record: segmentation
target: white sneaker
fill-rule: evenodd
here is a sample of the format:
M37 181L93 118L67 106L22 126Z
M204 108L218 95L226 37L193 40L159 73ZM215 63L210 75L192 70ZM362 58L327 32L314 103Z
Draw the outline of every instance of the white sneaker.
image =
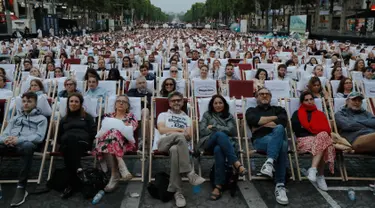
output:
M316 182L317 178L317 169L315 168L309 168L308 171L307 177L310 181L315 182Z
M187 178L189 179L189 183L194 186L196 186L201 184L205 182L205 179L196 174L194 171L191 171L191 172L187 174Z
M110 192L114 191L117 187L120 177L120 175L121 174L117 173L113 175L112 174L110 180L106 186L105 185L104 191L106 192Z
M272 163L270 162L265 162L262 167L260 172L264 175L266 175L272 178L273 178L273 174L274 168Z
M318 188L322 190L323 191L328 191L328 187L326 183L325 178L324 176L318 176L316 181Z
M185 198L181 192L176 192L174 195L175 200L176 202L176 206L179 207L184 207L186 206L186 202Z
M288 198L286 194L286 191L285 186L277 186L275 189L275 194L276 200L279 204L283 205L287 205L289 203Z

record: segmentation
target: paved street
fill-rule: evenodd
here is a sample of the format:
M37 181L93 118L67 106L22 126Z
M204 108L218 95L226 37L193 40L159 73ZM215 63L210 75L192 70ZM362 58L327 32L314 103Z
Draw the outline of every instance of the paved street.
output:
M27 199L26 203L21 207L66 208L74 207L77 208L96 207L105 208L116 207L121 208L125 207L138 208L169 208L176 207L173 201L166 203L160 201L152 198L147 191L147 183L133 182L129 184L122 182L119 187L114 193L106 194L102 200L98 205L94 206L89 201L82 198L81 194L77 194L73 197L67 200L61 200L58 192L52 191L37 195L33 193L36 187L36 184L29 184L28 189L31 194ZM330 189L327 193L318 191L309 181L305 180L301 182L297 181L292 181L287 184L288 195L290 203L287 207L297 208L300 207L323 208L327 207L340 207L344 208L355 207L371 208L375 197L372 192L367 189L369 181L351 181L347 182L337 181L328 181L328 185ZM209 181L202 185L200 194L193 195L192 188L188 183L184 183L185 195L188 203L187 208L202 208L217 207L234 208L257 207L284 207L277 204L274 198L274 184L270 181L256 180L252 182L247 181L239 183L239 188L235 197L231 197L226 191L220 201L210 201L208 197L211 190ZM374 173L374 168L375 160L367 159L356 159L348 161L349 169L348 173L355 173L359 176L363 176ZM17 166L13 166L18 161L14 159L5 159L0 170L1 179L10 178L18 174ZM15 190L15 184L2 184L3 197L0 201L0 207L9 207L10 202ZM161 171L169 166L168 160L164 159L158 159L153 162L153 168L155 172ZM212 160L202 160L202 169L203 175L207 176L212 165ZM131 170L135 173L139 173L139 163L135 159L131 159L128 163ZM356 201L350 201L347 196L347 187L353 187L356 191ZM137 192L142 189L141 197L136 199L129 196L130 193ZM35 176L40 162L37 158L31 174ZM308 160L302 158L301 167L308 167ZM257 168L261 165L263 159L256 159L255 163ZM83 162L86 167L92 165L92 160L87 160ZM61 167L63 160L57 160L57 167ZM46 175L47 169L43 174Z

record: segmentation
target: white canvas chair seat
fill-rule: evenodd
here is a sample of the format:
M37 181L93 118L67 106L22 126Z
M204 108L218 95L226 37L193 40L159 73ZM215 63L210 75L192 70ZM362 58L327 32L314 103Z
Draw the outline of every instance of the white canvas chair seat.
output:
M99 100L98 98L93 98L85 96L84 99L83 106L86 112L90 114L91 116L95 118L98 117L98 109L96 104L98 104ZM60 98L59 107L60 118L62 118L66 115L67 105L67 98Z
M270 80L266 80L264 86L270 90L274 98L287 98L291 97L291 90L289 81Z
M330 84L332 88L332 97L335 97L336 96L340 81L341 80L332 80L331 79Z
M257 65L257 69L261 69L260 68L264 69L268 72L268 76L270 77L272 73L273 74L275 71L275 64L261 63Z
M107 90L107 94L108 96L117 95L117 81L99 81L98 87L100 87Z
M217 94L217 81L215 80L192 80L193 92L195 97L211 97L216 94Z
M244 70L243 72L245 80L253 80L255 77L257 70Z
M77 71L75 72L79 71L82 72L86 72L88 67L87 65L71 64L70 67L70 71Z
M287 71L286 76L290 78L291 79L296 80L298 79L297 74L297 68L294 66L289 66L291 67L287 67Z
M356 82L359 82L363 80L363 76L362 72L355 71L351 71L352 80Z
M43 94L38 96L37 104L37 108L41 111L41 114L47 117L51 116L52 114L52 109L48 101L48 97L47 96ZM16 97L15 98L16 112L19 113L22 111L22 98L19 96L18 96Z
M342 109L346 104L346 98L334 98L333 103L334 113L336 113ZM366 111L368 107L366 100L364 99L362 105L362 109L363 107Z
M375 82L368 81L364 81L363 83L364 89L364 94L366 98L375 98Z

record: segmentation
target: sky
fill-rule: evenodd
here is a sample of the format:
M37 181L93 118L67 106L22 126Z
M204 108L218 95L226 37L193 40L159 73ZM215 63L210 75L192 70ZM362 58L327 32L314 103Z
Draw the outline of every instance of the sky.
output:
M167 12L173 12L177 13L181 12L185 12L192 7L190 6L197 2L205 2L205 0L150 0L152 4L158 7L160 7L162 11Z

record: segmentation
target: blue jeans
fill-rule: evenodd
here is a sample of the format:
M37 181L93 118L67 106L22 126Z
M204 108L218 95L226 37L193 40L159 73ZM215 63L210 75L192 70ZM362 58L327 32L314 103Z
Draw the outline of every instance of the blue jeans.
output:
M19 180L18 184L24 187L26 187L29 174L30 170L32 166L33 158L34 151L36 150L37 146L33 143L29 141L25 141L21 143L20 143L13 147L7 146L4 144L0 144L0 152L3 153L11 153L15 152L21 154L21 162L22 160L21 166L21 170L19 176Z
M275 173L275 179L276 183L285 183L285 178L288 158L287 157L288 150L288 146L286 134L285 129L282 125L277 125L271 133L261 138L255 139L254 143L254 147L256 150L265 151L268 158L272 158L275 162L274 161Z
M234 151L234 148L232 143L231 142L229 136L222 132L214 132L206 142L205 145L205 150L211 151L213 150L215 161L215 185L224 185L226 180L225 173L226 168L225 166L226 158L229 165L233 165L238 159Z

